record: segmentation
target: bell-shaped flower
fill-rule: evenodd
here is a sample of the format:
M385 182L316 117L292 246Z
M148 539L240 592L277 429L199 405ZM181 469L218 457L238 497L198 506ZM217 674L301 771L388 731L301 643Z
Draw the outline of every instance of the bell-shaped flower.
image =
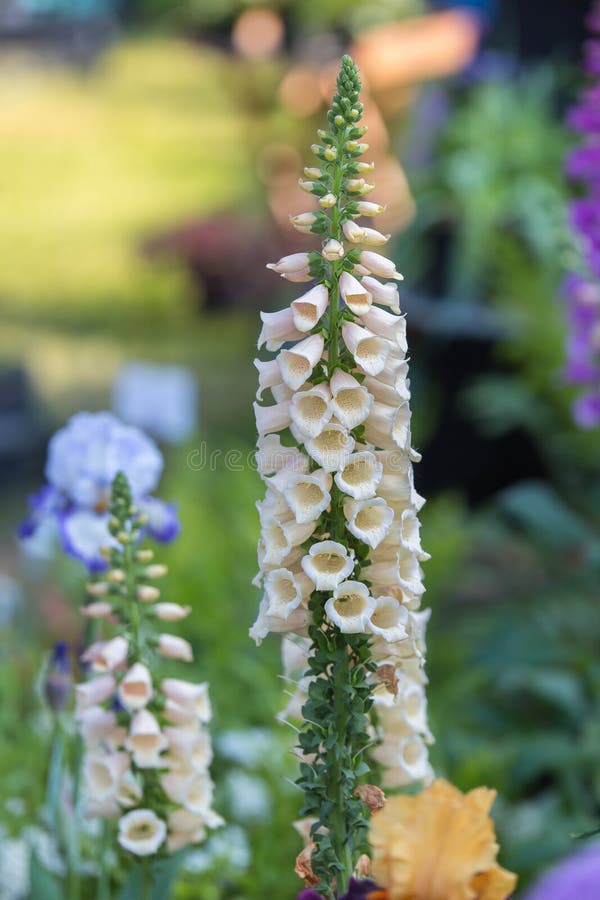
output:
M322 256L329 261L335 261L343 258L345 253L343 245L338 241L334 239L330 239L326 243L322 251Z
M183 773L197 772L202 773L207 771L213 757L210 736L206 730L190 730L189 728L165 727L165 735L168 741L169 751L164 760L171 770Z
M127 769L122 776L118 784L117 789L116 798L121 807L128 808L138 806L142 799L143 793L142 787L138 779L134 774L131 769Z
M421 596L425 589L423 585L421 568L415 555L402 550L396 553L392 550L388 556L375 555L369 570L369 581L374 585L385 587L397 585L410 594Z
M364 380L363 385L378 402L393 406L404 400L410 400L410 389L407 377L408 366L406 362L402 362L392 373L388 368L377 377L367 375Z
M394 516L394 512L383 499L378 497L364 500L349 500L344 503L344 513L348 530L356 537L372 548L376 548L384 539L390 529Z
M365 423L365 440L374 446L385 450L393 449L394 445L407 452L410 445L410 408L407 401L403 401L397 406L392 406L375 401Z
M160 654L168 658L190 662L193 661L193 651L190 643L183 638L170 634L159 634L157 641L157 649Z
M263 325L258 340L257 345L259 350L265 344L269 351L278 351L282 345L288 341L300 340L304 336L297 328L294 322L294 317L291 308L286 308L273 313L265 312L261 312L260 314Z
M377 375L384 369L391 347L390 342L386 339L375 335L369 330L351 322L346 322L342 327L342 332L344 343L355 360L356 364L368 374Z
M354 568L355 563L353 551L349 551L340 543L330 540L325 540L314 544L310 547L309 552L302 560L302 568L315 587L317 591L329 591L333 590L350 576Z
M80 611L84 617L94 619L106 618L111 615L112 611L113 611L111 603L107 601L98 600L83 606Z
M367 290L370 294L373 302L382 305L389 307L395 313L400 314L399 295L397 286L392 282L383 284L375 278L369 275L364 275L362 281L363 288Z
M330 422L323 429L319 435L306 441L305 448L310 457L327 472L333 472L338 470L353 451L355 444L355 440L342 425Z
M129 735L126 741L125 746L130 752L137 767L142 768L160 768L162 764L160 754L168 747L168 741L162 733L156 718L146 709L142 709L133 716L130 727Z
M104 804L108 801L116 801L119 783L123 775L130 767L130 756L125 752L100 752L87 753L84 758L83 772L86 800L98 804Z
M203 842L206 837L206 824L203 817L194 814L183 808L176 808L168 813L168 827L167 848L171 854L193 844Z
M257 450L255 457L256 468L261 476L268 476L283 470L288 470L299 474L309 472L309 462L306 456L296 447L287 447L282 444L279 435L271 434L258 437Z
M414 782L421 782L430 783L433 778L433 771L429 762L428 751L423 739L418 734L410 734L398 739L395 735L384 736L382 742L373 750L373 757L383 768L383 786L389 788L403 787Z
M397 271L394 263L387 258L373 251L361 251L359 258L359 264L367 270L367 274L371 274L380 277L398 280L403 280L403 276Z
M282 349L274 362L279 368L280 377L277 381L281 380L293 391L298 390L308 379L322 356L324 347L324 337L320 334L311 335L299 342L292 349Z
M377 489L382 477L383 466L371 451L363 451L350 455L334 477L336 483L340 490L356 500L364 500L375 496Z
M94 670L99 672L114 671L124 666L127 660L128 646L127 640L121 636L117 636L109 641L92 643L82 654L81 659L84 663L91 663Z
M309 266L309 257L308 253L295 253L281 258L277 263L269 263L266 267L280 274L291 274L303 270Z
M213 798L214 787L212 781L207 773L180 774L175 772L171 772L161 777L161 784L168 798L174 802L183 805L186 809L195 814L210 817Z
M300 441L318 436L332 416L331 393L329 387L326 383L322 383L308 390L295 393L290 403L290 414L292 422L292 431L295 437Z
M284 567L268 572L264 583L265 597L268 602L267 615L277 617L285 620L311 593L313 586L308 576L301 572L294 573Z
M408 350L408 346L406 334L406 321L405 317L383 310L373 305L361 318L362 324L373 333L378 335L382 335L393 341L403 356Z
M417 492L414 487L414 481L413 468L406 454L396 449L391 451L375 451L375 457L383 464L383 474L378 489L378 494L386 499L390 505L398 504L402 507L411 506L418 512L426 502Z
M75 689L76 693L76 715L79 716L84 710L101 703L108 699L113 693L116 687L116 681L112 675L106 674L94 678L87 682L76 685Z
M249 635L259 646L269 633L293 633L304 636L308 633L308 629L311 619L310 611L303 605L297 607L285 620L278 616L272 616L267 613L269 602L266 597L261 600L257 619L249 631Z
M152 698L154 694L151 675L149 669L142 663L136 662L129 670L119 684L118 693L119 699L122 705L129 711L135 711L144 708Z
M256 398L261 402L262 396L264 390L280 384L282 381L280 370L276 360L264 361L255 358L254 364L259 374L259 384L256 394Z
M255 402L253 406L255 414L256 424L257 430L260 435L270 434L284 430L291 424L290 408L290 402L286 400L269 406L263 407Z
M300 297L291 302L291 311L295 328L302 334L312 330L322 317L328 305L329 298L327 288L323 284L318 284Z
M377 216L384 212L386 207L377 203L369 201L358 201L356 204L358 214L362 216L371 217Z
M394 522L385 540L386 545L387 543L401 546L407 552L415 555L418 560L425 561L430 558L429 554L424 551L421 545L420 532L420 523L418 518L414 509L406 508L399 515Z
M212 716L212 712L207 683L191 683L180 679L168 678L161 681L161 689L167 699L172 701L192 713L197 720L203 723L208 723Z
M290 222L295 229L301 233L311 233L312 227L317 220L317 218L315 214L311 212L307 212L296 215L290 215L289 218Z
M394 597L383 595L375 598L375 606L369 621L369 630L390 643L407 639L408 633L406 628L409 618L409 611Z
M106 710L101 706L97 705L89 707L81 712L77 716L78 727L84 743L88 752L96 747L109 746L114 750L123 745L127 733L125 728L117 724L116 714L111 710Z
M364 230L357 223L350 219L344 222L342 227L344 235L349 242L356 243L362 243Z
M264 522L261 533L265 547L263 562L265 565L280 566L288 556L293 548L303 543L312 533L315 525L311 522L299 524L293 519L283 521L271 515Z
M375 601L370 595L367 587L362 582L354 581L346 581L339 584L335 589L332 597L325 603L325 611L329 619L344 633L363 633L367 631L369 621L375 606Z
M264 525L269 518L281 516L285 518L289 518L289 509L288 504L283 493L275 487L276 479L272 478L268 483L267 489L264 497L262 501L257 501L255 505L259 513L261 525Z
M380 246L386 244L389 240L391 236L390 234L384 234L375 229L368 227L362 227L362 236L359 242L371 246Z
M122 816L118 824L118 841L121 847L137 856L145 857L155 854L164 842L167 834L166 823L157 816L155 812L149 809L135 809Z
M331 474L320 469L310 474L286 474L286 480L282 484L283 495L293 513L295 519L298 524L304 524L317 521L320 516L329 506L331 501L330 490L332 482Z
M358 316L362 316L370 309L372 301L371 295L364 285L356 278L351 274L347 272L343 272L339 280L339 288L340 294L346 305L350 309L352 313Z
M352 429L366 420L372 404L372 398L367 389L351 375L338 368L334 372L330 381L330 388L332 395L331 408L334 416L347 429Z

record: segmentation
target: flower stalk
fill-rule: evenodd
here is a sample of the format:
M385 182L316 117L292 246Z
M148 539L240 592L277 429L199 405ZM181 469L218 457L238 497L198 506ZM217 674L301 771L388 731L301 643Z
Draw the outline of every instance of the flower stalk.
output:
M384 206L362 199L374 188L362 177L374 167L360 160L366 151L358 70L351 59L344 56L328 118L328 129L318 132L320 143L312 146L319 166L306 169L302 188L317 199L317 209L290 218L298 232L319 234L322 250L291 254L268 267L293 283L315 280L315 285L293 301L288 309L261 315L264 325L257 345L277 354L273 361L257 360L260 400L268 388L275 403L255 406L259 442L258 469L267 487L265 499L258 505L261 523L257 584L265 591L251 636L259 643L269 632L284 633L284 667L297 689L281 718L299 718L300 778L309 843L296 865L308 885L328 898L345 896L361 855L366 852L369 811L365 783L377 755L387 783L395 785L431 779L425 744L428 734L424 711L423 636L427 614L417 612L423 592L419 562L427 558L420 545L417 513L424 502L413 488L412 463L420 457L410 447L410 418L404 319L399 316L398 291L393 281L402 279L393 262L372 249L386 243L388 236L355 220L380 214ZM418 714L411 719L404 692L409 691Z

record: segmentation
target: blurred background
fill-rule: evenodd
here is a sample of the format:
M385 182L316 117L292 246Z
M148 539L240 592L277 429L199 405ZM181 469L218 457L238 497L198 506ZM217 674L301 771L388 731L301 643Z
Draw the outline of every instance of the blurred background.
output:
M429 500L423 514L431 620L428 667L434 766L463 789L485 783L500 790L495 810L505 865L521 874L521 886L578 845L573 836L600 824L600 624L597 574L600 566L600 434L576 428L571 415L572 389L564 384L565 324L560 285L574 253L566 225L565 153L573 141L562 121L582 82L580 62L587 1L506 0L453 3L421 0L183 0L0 0L0 642L0 899L23 900L28 845L52 868L61 864L38 812L44 797L49 721L38 687L39 662L57 640L79 641L80 627L73 601L84 580L78 564L56 559L42 542L23 556L13 534L26 509L26 494L42 485L47 438L75 411L110 408L156 437L168 460L160 496L178 501L184 533L162 556L169 563L168 598L195 606L186 628L197 649L197 677L210 679L215 711L217 805L231 824L188 859L178 898L291 898L298 883L290 867L301 845L290 826L299 805L289 731L273 719L284 704L277 640L256 649L246 633L256 613L255 566L257 475L230 450L246 454L253 446L254 357L259 309L278 309L294 297L294 288L265 271L264 263L312 244L289 228L287 216L309 207L296 182L326 108L338 58L349 49L361 66L377 187L372 199L388 202L383 230L394 232L390 253L405 276L400 301L408 315L415 444L423 453L416 486Z

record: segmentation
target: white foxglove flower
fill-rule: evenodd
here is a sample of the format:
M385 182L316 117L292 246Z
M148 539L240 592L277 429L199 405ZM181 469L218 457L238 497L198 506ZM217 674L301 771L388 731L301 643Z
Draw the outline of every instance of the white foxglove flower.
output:
M261 318L263 325L258 340L257 345L259 349L265 344L268 350L273 351L278 350L285 342L301 338L302 334L296 327L293 314L291 309L289 308L273 313L261 312Z
M343 225L343 231L347 240L354 243L358 243L362 242L364 232L362 228L352 220L346 220Z
M376 276L398 280L403 280L403 276L397 271L393 262L385 257L373 251L362 251L359 257L360 265L367 270L367 274L371 274Z
M369 201L359 201L356 205L358 214L363 216L372 217L379 215L385 211L385 207L377 203Z
M186 639L170 634L162 634L158 636L157 645L157 649L159 653L168 658L186 661L193 661L193 651L191 645Z
M336 369L330 380L330 389L332 394L331 409L333 414L340 424L350 430L364 422L369 414L373 399L366 388L354 377L340 369Z
M408 366L406 362L402 362L396 370L392 372L388 370L384 373L379 373L389 377L390 383L381 379L382 377L366 376L363 383L365 389L369 391L373 398L381 403L393 406L403 400L410 401L410 388L406 377Z
M371 246L378 246L383 245L388 242L391 236L390 234L384 234L375 229L368 227L362 227L362 236L360 240L361 243Z
M194 772L203 773L207 771L212 759L212 748L209 734L205 731L195 731L188 728L167 727L163 730L168 741L169 751L168 755L164 758L170 769L185 773Z
M374 554L372 564L369 568L369 579L373 585L384 587L389 586L398 586L408 593L420 597L425 591L422 580L422 572L415 554L405 552L407 551L397 552L397 548L393 548L387 557L382 554Z
M278 434L272 434L259 437L255 459L258 472L262 476L268 476L283 470L288 470L298 474L309 473L309 463L306 455L300 452L297 447L287 447L281 444L281 440Z
M398 287L392 282L383 284L375 278L369 275L364 275L362 279L362 286L370 293L373 302L389 307L394 313L399 315L400 311Z
M172 701L187 709L202 723L208 723L212 716L212 712L207 683L192 683L182 680L168 677L161 682L161 689L167 699Z
M294 216L290 215L289 219L294 228L301 233L311 233L312 226L316 222L317 218L315 214L311 212L306 212Z
M307 452L312 459L327 472L335 472L341 467L353 451L355 444L355 440L341 424L330 423L323 428L319 435L306 441L305 446Z
M118 636L109 641L90 645L83 654L81 658L83 662L91 662L94 670L99 672L106 671L113 671L122 667L127 660L128 646L127 640L120 636Z
M344 255L345 252L343 244L336 240L332 239L332 240L327 241L323 249L322 254L325 259L329 261L333 261L341 259Z
M124 752L99 752L85 754L83 768L83 775L86 801L86 805L91 804L97 809L106 809L105 815L110 817L115 815L114 809L118 810L117 794L120 782L125 773L130 767L131 761L129 755Z
M81 614L88 618L105 618L112 613L112 605L107 601L95 601L81 608Z
M262 395L264 390L280 384L282 381L280 370L276 360L266 361L255 359L254 364L258 371L259 375L259 385L256 394L257 400L262 400Z
M149 669L144 664L137 662L131 667L122 680L119 685L118 692L120 702L128 711L135 711L144 708L152 698L154 694L151 675Z
M364 500L349 500L344 503L344 512L348 530L358 538L373 549L379 546L389 532L394 516L394 512L386 503L384 499L378 497Z
M85 683L76 685L76 714L78 715L89 708L105 701L113 694L116 688L116 681L112 675L107 674L96 677Z
M155 854L166 839L167 829L165 822L157 816L155 812L149 809L136 809L125 814L119 821L118 842L125 849L137 856L147 856Z
M258 616L256 621L248 633L258 646L269 633L295 633L303 636L307 634L308 629L311 619L308 609L301 605L290 613L286 619L276 616L269 615L267 611L270 602L264 597L260 604Z
M374 446L385 450L389 450L395 447L407 452L410 447L410 419L411 415L408 401L401 401L399 405L393 406L375 401L372 405L371 410L365 424L365 439Z
M344 342L360 368L370 375L377 375L383 370L391 350L391 345L390 341L375 335L367 329L360 326L355 323L347 322L342 326L342 333Z
M331 392L327 384L322 383L311 389L295 393L290 403L290 415L294 427L293 431L298 439L313 438L320 434L324 427L330 419L332 414L331 401Z
M303 572L294 573L284 567L267 573L264 583L265 597L268 602L267 609L267 615L277 617L285 620L312 593L313 585Z
M296 272L309 267L309 257L307 253L296 253L282 258L276 263L269 263L266 267L280 274L288 274Z
M395 597L381 595L375 599L375 607L369 620L369 630L391 644L409 638L407 627L409 619L409 612Z
M115 749L123 745L127 732L124 727L118 726L116 714L110 710L106 710L101 706L97 705L86 708L77 715L78 726L85 745L88 750L105 746Z
M273 516L265 519L261 533L264 541L264 550L263 565L280 566L287 558L294 548L300 545L311 535L315 525L310 522L299 525L294 518L284 521Z
M327 288L323 285L317 285L291 303L291 313L295 328L301 333L307 332L313 329L322 317L328 305L328 293Z
M346 581L339 584L335 589L332 597L325 603L325 611L329 619L339 628L342 633L363 633L367 631L370 618L376 605L374 599L370 596L368 588L360 581Z
M205 773L180 774L172 771L161 778L161 784L169 799L176 803L182 804L186 809L194 814L205 817L205 822L211 818L214 787L210 777Z
M405 786L415 781L429 783L433 778L433 772L429 762L427 748L422 738L416 734L412 734L399 739L393 736L385 737L382 742L373 752L373 757L383 768L383 786L389 788L396 788Z
M402 547L406 552L414 554L419 561L425 561L431 557L423 549L421 545L420 532L420 523L415 510L409 507L400 512L399 521L396 519L385 539L385 543L388 544Z
M340 490L356 500L363 500L374 497L377 492L383 473L383 465L371 451L363 451L358 453L351 454L335 475L335 481Z
M134 715L131 722L129 736L124 744L131 753L135 764L140 768L161 768L160 754L168 745L167 740L163 734L155 717L147 709L142 709Z
M318 591L329 591L333 590L350 576L354 568L355 562L352 550L349 554L343 544L329 540L314 543L310 548L308 553L302 560L302 567L305 573Z
M351 274L347 272L343 272L339 281L339 288L340 294L346 305L355 315L362 316L369 311L372 301L372 297L365 285L360 282Z
M290 404L288 400L264 407L260 406L256 403L253 404L254 408L257 430L259 434L269 434L283 430L291 425Z
M403 317L372 306L361 317L362 324L374 334L385 336L391 340L396 344L402 355L406 354L408 347L406 336L406 319Z
M330 491L332 480L330 473L320 469L308 475L283 473L287 476L282 486L283 495L293 514L297 524L305 524L309 522L315 522L329 506L331 501Z
M307 381L323 354L324 342L322 335L316 334L310 336L299 342L292 349L282 349L274 362L278 366L280 377L274 383L281 380L293 391L297 390Z
M206 824L204 818L196 815L183 808L178 808L168 813L168 828L167 847L170 853L174 853L189 845L202 842L206 839Z

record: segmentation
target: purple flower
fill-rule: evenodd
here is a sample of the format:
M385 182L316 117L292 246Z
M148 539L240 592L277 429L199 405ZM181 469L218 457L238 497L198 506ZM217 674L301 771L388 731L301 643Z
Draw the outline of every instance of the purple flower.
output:
M350 881L349 890L340 900L369 900L370 897L373 900L383 900L388 895L373 882L368 880L357 880L352 878ZM322 896L312 889L307 889L298 894L297 900L323 900Z
M525 900L571 900L575 898L579 900L597 900L599 895L600 875L600 845L596 844L573 854L540 879L525 896Z
M71 667L67 642L61 641L55 644L51 656L44 684L44 693L49 706L55 712L59 712L66 708L72 689Z
M112 482L118 471L123 471L128 478L134 499L148 519L147 532L158 540L170 541L178 534L179 526L175 507L151 496L158 484L163 468L163 458L155 443L137 428L125 425L109 412L92 413L83 412L76 415L50 439L45 474L49 483L29 499L30 513L19 529L19 535L23 540L34 536L38 528L49 520L54 522L64 551L82 560L92 572L106 567L99 548L115 543L108 530L110 493Z
M597 427L600 423L600 389L596 388L595 390L582 394L575 402L573 406L573 413L576 423L583 429L589 430Z

